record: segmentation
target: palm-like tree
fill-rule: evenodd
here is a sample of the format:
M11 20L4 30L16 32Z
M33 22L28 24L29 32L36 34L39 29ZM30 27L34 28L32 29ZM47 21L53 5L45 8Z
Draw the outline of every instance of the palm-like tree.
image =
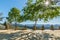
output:
M27 5L28 6L25 6L23 10L24 12L24 16L25 20L30 20L35 21L35 25L33 26L36 26L38 19L42 20L47 21L54 18L55 17L59 16L60 14L59 12L60 8L60 7L53 7L53 3L49 3L51 4L47 6L46 7L44 3L46 2L43 0L36 0L35 4L34 2L33 4L33 0L28 0ZM50 0L50 2L51 2L51 1Z

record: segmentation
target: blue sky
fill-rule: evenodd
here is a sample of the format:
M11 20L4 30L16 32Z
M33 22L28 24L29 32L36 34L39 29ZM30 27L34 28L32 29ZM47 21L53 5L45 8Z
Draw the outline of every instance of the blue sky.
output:
M18 8L20 11L25 5L26 0L0 0L0 12L2 12L4 17L8 15L9 10L14 7Z
M24 7L27 0L0 0L0 12L2 12L4 17L8 16L8 13L11 8L15 7L19 9L20 10L22 10L23 6ZM58 18L53 18L55 19L51 20L48 22L46 23L52 24L60 24L60 17L56 17ZM24 24L29 23L30 23L30 24L35 22L26 21L28 22L23 22ZM39 24L41 23L45 23L46 22L40 21L36 22ZM4 20L3 21L4 23Z

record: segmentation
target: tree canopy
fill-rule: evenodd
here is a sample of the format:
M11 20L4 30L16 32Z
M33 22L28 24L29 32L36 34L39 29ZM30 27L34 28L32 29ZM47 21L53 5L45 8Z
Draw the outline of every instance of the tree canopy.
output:
M60 11L60 7L51 7L56 4L52 4L54 3L51 1L49 1L49 5L47 7L45 3L47 1L45 0L46 1L42 0L36 0L33 4L33 0L28 0L27 3L28 4L24 7L23 12L24 10L25 19L30 20L34 20L32 21L39 19L37 18L42 19L45 21L47 21L54 18L55 17L59 16L60 14L59 9Z
M8 14L8 21L11 22L21 22L22 20L21 21L22 18L20 14L20 10L16 8L12 8Z

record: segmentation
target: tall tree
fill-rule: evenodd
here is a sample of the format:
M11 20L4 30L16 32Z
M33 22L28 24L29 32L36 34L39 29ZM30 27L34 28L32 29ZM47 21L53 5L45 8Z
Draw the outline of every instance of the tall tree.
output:
M0 20L1 22L3 18L2 17L2 13L0 13Z
M54 30L54 26L52 24L50 28L52 30Z
M59 16L60 14L59 12L60 8L59 7L55 7L53 3L50 2L52 1L46 0L36 0L35 2L32 0L28 0L27 3L27 4L24 8L23 10L24 12L25 21L26 19L29 20L35 21L35 27L37 23L38 18L39 19L46 21L47 21L54 18L55 17ZM34 3L33 4L33 2L34 2ZM29 3L29 4L28 5L28 3Z
M60 29L60 25L58 29L59 31Z
M46 29L44 27L44 25L42 25L41 30L42 30Z
M11 23L11 22L15 22L15 28L18 25L16 24L17 22L21 22L22 20L20 19L22 16L20 16L20 10L16 8L12 8L8 14L8 20ZM15 29L16 29L16 28Z

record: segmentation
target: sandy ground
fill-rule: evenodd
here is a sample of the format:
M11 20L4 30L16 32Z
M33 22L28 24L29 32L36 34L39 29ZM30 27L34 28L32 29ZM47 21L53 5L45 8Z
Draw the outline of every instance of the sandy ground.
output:
M14 30L8 29L10 30L0 30L0 39L3 40L26 40L24 39L28 40L28 39L31 40L35 40L33 39L37 40L41 40L38 38L41 38L41 36L44 32L45 33L50 34L48 36L53 34L55 38L56 37L60 37L60 30L42 30L44 31L40 30ZM43 34L45 35L47 34ZM47 38L46 40L48 40ZM31 39L29 39L29 38L30 38ZM45 39L44 38L44 40L45 40ZM60 39L59 38L59 40L60 40Z
M24 33L28 33L31 32L36 33L40 33L44 32L45 33L54 34L54 36L56 36L60 37L60 30L42 30L44 31L40 30L0 30L0 33L7 34L15 33L20 31Z

